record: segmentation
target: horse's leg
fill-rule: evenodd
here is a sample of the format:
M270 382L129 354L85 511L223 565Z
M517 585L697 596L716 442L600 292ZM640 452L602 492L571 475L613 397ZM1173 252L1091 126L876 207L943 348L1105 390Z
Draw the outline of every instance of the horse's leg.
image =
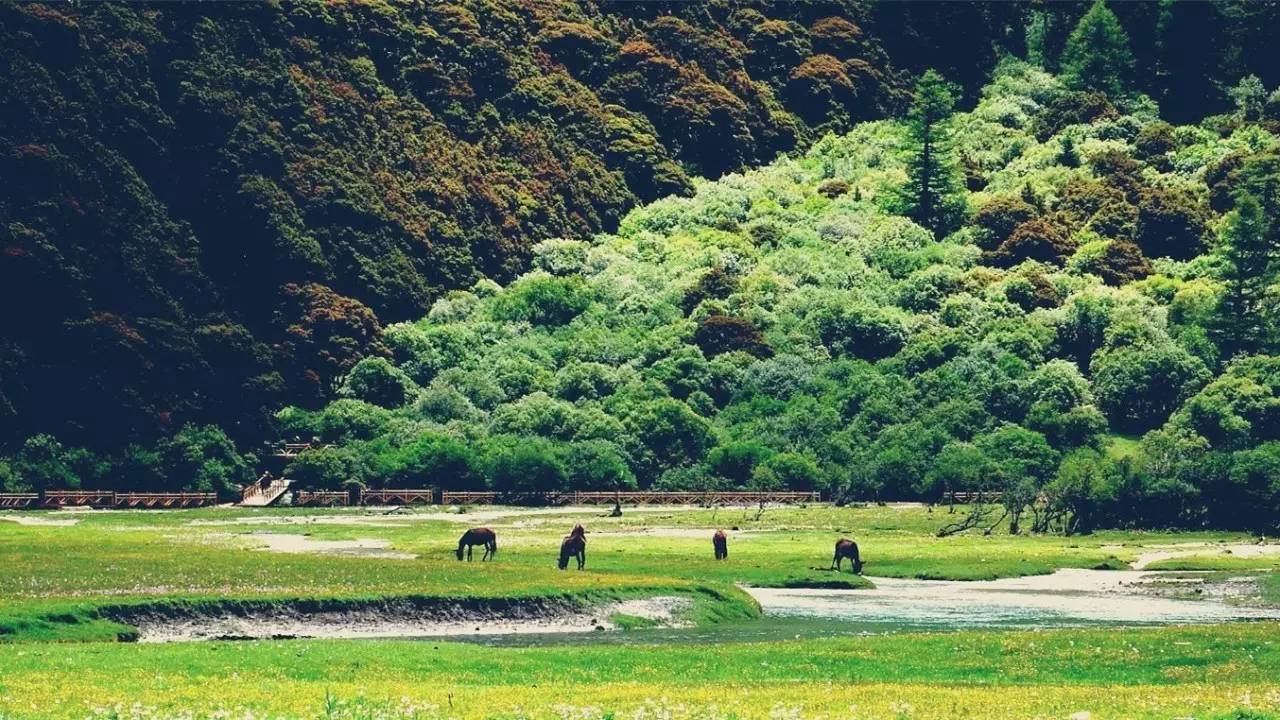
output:
M473 560L473 550L474 546L469 544L467 547L467 558L469 562Z
M580 552L578 558L578 569L580 570L584 569L586 560L586 552L584 547Z

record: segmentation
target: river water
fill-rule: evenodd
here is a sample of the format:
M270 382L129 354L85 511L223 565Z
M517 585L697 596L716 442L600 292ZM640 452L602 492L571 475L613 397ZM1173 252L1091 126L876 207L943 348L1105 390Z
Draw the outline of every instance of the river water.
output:
M903 632L978 629L1031 629L1065 627L1106 627L1193 624L1280 619L1280 607L1249 606L1241 603L1254 589L1252 577L1205 583L1203 576L1139 571L1068 570L1047 575L986 581L937 581L870 577L876 589L844 590L745 588L760 604L765 616L759 620L697 628L660 628L630 631L545 635L531 634L450 639L472 640L494 645L517 646L576 643L644 643L758 641Z
M635 599L583 611L569 608L543 613L460 607L441 613L423 613L417 608L330 609L271 608L253 613L228 613L176 618L165 615L137 620L141 642L156 642L232 638L336 637L355 638L408 638L426 641L465 641L500 646L526 646L595 643L696 643L756 641L920 631L1146 626L1213 623L1280 619L1280 607L1258 606L1256 578L1184 573L1066 569L1047 575L984 581L940 581L870 577L876 588L855 590L744 588L762 606L763 618L704 627L659 627L618 631L610 620L614 613L676 624L690 601L679 597Z

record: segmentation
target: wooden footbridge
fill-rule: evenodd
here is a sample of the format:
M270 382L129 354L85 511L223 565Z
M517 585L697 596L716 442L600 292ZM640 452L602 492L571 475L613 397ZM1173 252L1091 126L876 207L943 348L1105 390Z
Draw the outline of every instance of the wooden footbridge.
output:
M493 491L456 491L428 488L424 489L373 489L349 492L297 490L292 499L292 505L318 507L329 506L450 505L490 505L494 504L548 506L583 505L660 505L747 506L761 504L797 504L821 501L818 492L660 492L656 491L602 492L581 491L526 493L505 493Z
M262 507L271 505L281 498L291 485L292 481L285 478L274 478L268 473L264 473L257 481L243 488L240 506Z
M125 492L86 490L48 490L41 493L0 493L0 509L56 509L61 508L130 509L171 509L210 506L217 503L217 495L212 493L168 492Z

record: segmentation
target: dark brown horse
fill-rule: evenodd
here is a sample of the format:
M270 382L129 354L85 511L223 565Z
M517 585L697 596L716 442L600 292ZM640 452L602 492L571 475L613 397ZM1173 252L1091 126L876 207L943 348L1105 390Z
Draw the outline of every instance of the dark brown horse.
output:
M723 530L717 530L713 535L712 541L714 550L715 560L721 560L726 559L728 555L727 544L727 537Z
M585 530L582 525L578 524L573 529L570 534L563 539L558 562L558 569L563 570L567 569L570 557L576 557L578 570L583 570L585 566L586 554L586 547Z
M486 549L481 561L495 557L497 552L496 533L487 527L478 527L467 530L462 536L459 541L456 554L458 560L462 561L465 547L467 560L471 562L473 547L477 545L483 545Z
M841 561L846 558L850 559L853 573L860 574L862 569L862 565L857 544L853 541L848 539L842 538L836 542L832 565L832 569L839 572L841 568Z

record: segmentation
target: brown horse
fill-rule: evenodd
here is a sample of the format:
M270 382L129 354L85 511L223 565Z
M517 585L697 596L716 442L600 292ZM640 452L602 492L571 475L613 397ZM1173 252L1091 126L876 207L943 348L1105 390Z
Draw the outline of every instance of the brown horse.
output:
M727 537L723 530L717 530L713 535L712 541L716 560L722 560L726 559L728 555L727 544Z
M457 560L462 561L465 547L467 560L471 562L473 547L477 545L483 545L486 549L481 561L495 557L497 552L496 533L487 527L478 527L467 530L460 538L456 552Z
M567 569L570 557L576 557L578 570L583 570L585 566L586 554L586 547L585 530L582 525L577 524L568 536L563 539L558 562L558 569L563 570Z
M860 574L862 569L862 565L857 544L853 541L848 539L842 538L836 542L832 565L832 569L839 572L841 568L841 561L845 558L850 559L853 573Z

